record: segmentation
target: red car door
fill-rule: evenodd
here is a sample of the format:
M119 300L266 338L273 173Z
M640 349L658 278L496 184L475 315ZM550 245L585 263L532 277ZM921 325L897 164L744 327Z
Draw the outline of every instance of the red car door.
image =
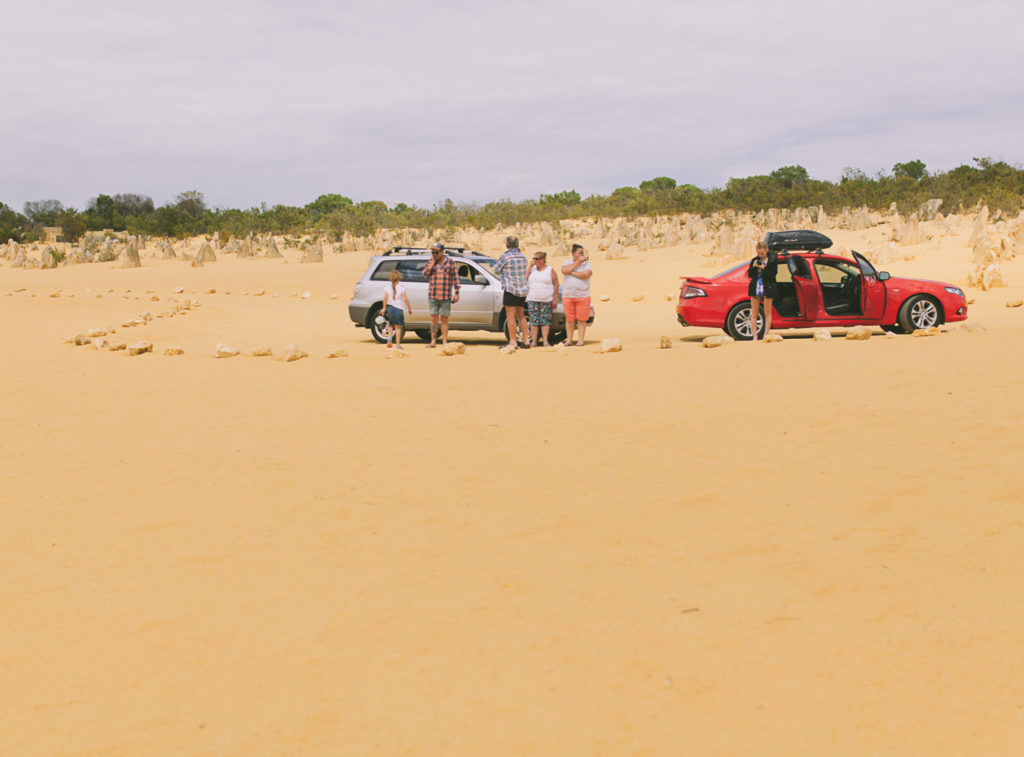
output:
M861 288L862 306L862 313L866 319L880 319L885 311L887 293L885 283L879 280L877 271L865 257L856 251L851 252L858 265L862 274Z
M800 304L800 310L803 321L810 322L816 321L824 317L823 304L820 288L808 262L804 257L791 253L787 261L787 265L791 274Z

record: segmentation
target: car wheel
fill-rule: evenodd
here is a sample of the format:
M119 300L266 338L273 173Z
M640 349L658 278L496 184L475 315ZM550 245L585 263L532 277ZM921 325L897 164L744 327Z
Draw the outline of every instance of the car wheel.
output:
M375 306L369 313L367 320L367 326L375 340L379 343L387 343L387 333L388 325L384 319L381 306Z
M564 330L560 330L556 331L553 330L549 332L549 339L548 337L549 344L554 345L559 344L565 341L567 335Z
M429 329L418 329L414 332L417 337L423 341L430 342L430 333Z
M939 304L932 298L926 295L919 295L909 298L901 307L899 315L899 325L907 334L919 329L926 329L941 324L943 320Z
M750 321L750 301L737 303L728 313L724 329L729 336L738 341L752 340L752 329ZM762 337L764 333L765 323L763 307L761 308L758 337Z

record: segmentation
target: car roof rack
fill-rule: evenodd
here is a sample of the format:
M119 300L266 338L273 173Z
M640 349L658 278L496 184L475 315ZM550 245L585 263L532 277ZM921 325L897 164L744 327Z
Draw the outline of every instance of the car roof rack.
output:
M765 242L770 250L777 252L800 251L817 251L820 255L823 250L832 246L832 240L822 233L811 230L792 230L788 231L770 232L765 236Z
M395 255L414 255L429 254L432 248L422 247L396 246L383 252L382 255L386 256ZM446 246L444 252L462 256L468 256L489 257L483 253L467 249L461 246Z

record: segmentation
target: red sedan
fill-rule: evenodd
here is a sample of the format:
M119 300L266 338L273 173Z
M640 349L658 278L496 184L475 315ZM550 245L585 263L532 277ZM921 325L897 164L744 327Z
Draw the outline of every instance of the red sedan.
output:
M828 237L816 231L771 232L765 237L770 250L778 254L777 295L773 301L772 328L847 327L858 325L877 325L888 331L902 333L967 319L967 304L964 292L956 286L933 281L891 277L887 271L878 272L864 256L853 250L851 259L823 252L833 244ZM684 277L677 306L678 321L685 326L719 327L738 340L751 340L750 302L748 291L747 261L712 277ZM759 337L763 334L765 322L763 312L759 320Z

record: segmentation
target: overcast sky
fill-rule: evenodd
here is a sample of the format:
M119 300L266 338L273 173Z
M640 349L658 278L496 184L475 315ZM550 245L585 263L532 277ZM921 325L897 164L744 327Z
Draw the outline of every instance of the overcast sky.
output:
M1005 0L904 2L716 0L705 2L526 0L488 4L469 0L348 2L232 0L120 1L36 0L5 4L0 42L0 200L21 211L24 201L54 198L80 209L99 193L135 192L151 196L159 206L189 188L200 190L210 206L303 205L324 193L428 207L445 199L477 203L575 189L585 196L664 175L705 188L799 163L815 178L837 180L847 165L872 173L918 157L932 170L946 170L984 155L1014 163L1024 162L1024 5Z

